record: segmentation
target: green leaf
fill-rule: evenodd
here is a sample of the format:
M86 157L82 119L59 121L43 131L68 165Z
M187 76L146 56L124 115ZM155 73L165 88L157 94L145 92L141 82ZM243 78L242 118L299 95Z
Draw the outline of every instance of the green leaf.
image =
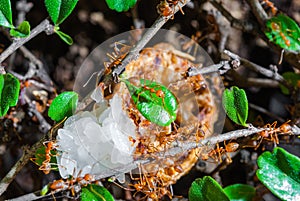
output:
M31 159L36 165L41 166L42 164L46 159L46 148L47 147L43 146L41 147L37 150L35 154L35 158ZM56 158L57 152L56 150L51 150L50 152L51 154L50 163L49 163L51 167L51 168L49 169L54 170L58 171L57 160Z
M12 13L10 0L0 0L0 25L6 27L10 28L14 28L12 21Z
M177 100L173 93L164 86L158 83L148 80L140 79L141 86L136 86L131 84L129 80L123 80L127 87L131 95L132 100L141 114L148 120L160 126L167 126L171 124L175 120L177 116L177 109L178 105ZM159 91L161 94L160 96Z
M10 35L14 37L26 37L30 35L30 25L28 21L24 21L16 28L14 28L10 30Z
M136 3L137 0L106 0L107 3L109 8L113 10L117 10L115 11L120 12L126 11L133 7Z
M275 147L272 153L268 151L264 152L257 160L259 168L256 173L258 178L272 193L278 197L283 200L299 200L300 196L300 159L294 155L291 154L279 147Z
M45 5L49 14L51 19L55 25L58 25L62 23L71 13L75 7L78 1L79 0L45 0Z
M283 78L290 84L296 88L297 88L300 83L300 74L299 74L292 72L286 72L282 74ZM289 90L283 85L281 84L279 85L281 90L283 94L288 95L290 94Z
M54 32L65 42L69 45L72 45L73 43L73 42L72 38L68 35L62 32L57 30L57 31Z
M196 179L192 184L189 190L189 201L215 201L220 200L225 201L229 201L229 199L224 192L222 188L212 177L208 176L204 176L203 178Z
M41 197L42 196L46 195L49 190L49 185L45 185L40 192Z
M114 199L113 197L107 189L101 186L93 184L91 184L84 188L82 188L82 191L80 195L81 199L81 201L114 201Z
M227 195L230 200L231 201L252 201L255 196L255 188L252 186L244 184L236 184L228 186L224 189L225 194Z
M78 100L78 96L77 93L70 91L68 92L64 92L59 95L53 100L51 104L48 112L48 116L53 120L58 122L59 121L63 120L66 117L72 116L76 109Z
M225 89L222 99L224 109L229 118L237 124L244 126L247 126L246 122L248 117L248 102L246 94L244 90L239 88L235 86L234 86L229 90L230 89Z
M0 117L5 116L10 106L11 107L16 106L18 100L20 88L20 84L19 80L12 75L10 74L0 74Z
M300 51L300 29L296 22L292 19L286 15L282 14L280 14L277 16L272 18L266 22L266 27L265 34L268 38L269 40L282 48L290 50L299 51Z

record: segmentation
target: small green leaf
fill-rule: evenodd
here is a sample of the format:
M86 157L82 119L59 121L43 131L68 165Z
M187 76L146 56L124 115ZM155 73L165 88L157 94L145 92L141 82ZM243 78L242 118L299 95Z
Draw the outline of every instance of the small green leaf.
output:
M200 179L196 179L192 184L189 191L189 200L192 201L200 201L198 200L205 201L217 201L215 200L229 201L228 197L227 197L222 188L213 178L209 176L206 176Z
M115 11L120 12L126 11L133 7L136 3L137 0L106 0L107 3L109 8L113 10L117 10Z
M42 196L46 195L49 190L49 185L45 185L40 192L41 197Z
M296 88L297 88L300 83L300 74L299 74L292 72L286 72L282 74L283 78L290 84ZM281 84L279 85L281 90L283 94L288 95L290 94L289 90L283 85Z
M19 80L12 75L10 74L0 74L0 117L5 116L10 106L11 107L16 106L18 100L20 88L20 84Z
M72 45L73 43L73 42L72 38L68 35L62 32L57 30L57 31L54 32L65 42L69 45Z
M243 126L247 126L246 122L248 117L248 102L246 94L244 90L239 88L235 86L232 86L230 90L226 89L225 90L223 94L222 100L225 111L229 118L236 123Z
M14 28L10 30L10 35L14 37L26 37L30 35L30 25L28 21L24 21L16 28Z
M129 80L123 80L127 87L131 95L132 100L141 114L148 120L160 126L167 126L171 124L175 119L176 121L178 104L176 98L171 91L164 86L158 83L148 80L140 79L141 86L136 86L131 84ZM161 92L161 96L159 96L158 92Z
M265 30L265 34L268 38L269 40L282 48L290 50L299 51L300 49L300 29L296 22L292 19L286 15L282 14L280 14L277 16L272 18L266 22L266 25L267 29Z
M79 0L45 0L45 5L50 16L54 24L57 25L61 24L71 13L75 7L78 1Z
M227 195L230 200L231 201L252 201L255 196L255 191L256 191L254 187L249 185L243 184L236 184L228 186L224 189L225 194Z
M10 0L0 0L0 25L6 27L10 28L14 28L12 21L12 13Z
M272 153L268 151L264 152L257 160L259 168L256 173L258 178L270 191L283 200L300 200L300 159L294 155L291 154L279 147L275 147Z
M208 176L204 176L203 178L196 179L192 184L189 190L189 201L215 201L220 200L225 201L229 201L229 199L224 192L222 188L212 177Z
M91 184L86 187L82 188L82 191L80 195L81 199L81 201L114 201L114 199L113 197L107 189L101 186L93 184Z
M48 112L48 116L53 120L58 122L59 121L63 120L66 117L72 116L76 109L78 100L78 96L77 93L70 91L68 92L64 92L59 95L53 100L51 104Z

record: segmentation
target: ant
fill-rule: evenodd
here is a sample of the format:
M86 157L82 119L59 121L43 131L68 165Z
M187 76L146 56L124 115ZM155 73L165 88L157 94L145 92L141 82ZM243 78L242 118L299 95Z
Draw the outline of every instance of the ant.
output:
M258 133L258 137L257 140L259 140L258 144L256 145L255 150L259 147L263 140L265 139L269 141L273 141L275 145L280 143L279 142L279 141L277 133L290 133L292 128L289 123L291 121L289 120L277 128L276 129L277 122L278 121L276 121L271 124L267 124L263 127L266 129Z
M277 9L274 5L274 3L273 3L268 0L262 0L262 4L266 4L267 6L271 8L271 11L273 15L276 15L277 11Z
M280 37L284 40L286 45L289 47L291 45L290 40L288 40L286 36L282 33L280 29L280 25L278 23L274 22L273 22L271 24L272 29L278 32L279 32Z
M169 3L165 0L163 1L161 1L160 4L157 5L157 12L161 15L167 18L168 16L172 15L171 19L173 20L174 18L174 13L172 9L169 5Z
M59 190L71 190L72 196L75 197L75 187L76 183L78 186L87 186L87 185L96 181L95 177L92 175L87 173L82 177L75 177L71 176L70 178L66 179L61 179L53 181L49 186L50 189L55 192ZM81 171L77 174L80 175Z
M114 183L116 185L123 189L130 191L136 191L133 195L133 197L135 197L137 193L142 193L146 195L139 200L142 200L148 198L155 201L162 200L159 198L161 198L165 195L166 195L171 199L172 199L172 195L170 191L165 187L163 185L162 181L155 175L146 174L144 169L143 171L143 169L141 164L140 163L138 167L139 169L139 177L137 178L132 176L132 173L130 172L130 179L137 182L133 184L128 184L134 188L127 188L117 183L116 183L114 178L111 178L109 181Z
M231 142L227 144L224 141L224 149L223 147L219 147L219 144L216 144L216 146L217 148L213 150L208 153L208 156L213 158L214 160L222 162L222 155L225 154L226 154L227 160L228 158L228 163L231 163L232 161L232 160L229 154L227 153L234 152L239 148L239 144L235 142Z
M47 141L49 142L43 142L43 144L45 147L45 159L42 163L42 164L39 168L39 170L42 170L45 174L49 174L51 170L55 169L57 168L53 168L52 165L56 165L58 164L54 164L50 163L51 159L51 157L56 156L57 156L56 154L52 154L51 151L53 151L57 147L56 143L52 141ZM31 158L30 160L38 165L40 165L36 162L37 158L36 158Z
M184 13L180 5L178 5L179 2L183 4L187 3L186 2L186 0L164 0L159 3L157 7L157 12L161 15L167 18L168 17L171 15L172 15L171 17L172 21L174 19L175 7L178 6L178 8L183 15L184 15Z

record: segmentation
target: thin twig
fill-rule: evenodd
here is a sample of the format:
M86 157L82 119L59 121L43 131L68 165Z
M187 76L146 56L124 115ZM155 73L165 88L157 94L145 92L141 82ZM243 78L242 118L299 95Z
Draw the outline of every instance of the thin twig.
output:
M232 16L230 12L223 7L221 3L215 0L210 0L210 2L215 8L219 10L224 17L228 20L233 28L239 29L243 31L255 34L260 31L259 30L257 24L253 23L255 22L247 21L243 21L239 20Z
M235 71L230 71L229 74L234 80L235 84L236 85L240 87L259 87L274 88L278 88L279 86L279 82L275 80L271 79L263 78L259 78L247 77L243 76L237 72Z
M221 61L220 63L211 65L206 67L199 68L195 67L190 67L187 71L187 77L194 76L201 74L207 74L215 72L220 72L218 73L222 74L226 73L228 70L232 69L235 69L239 67L240 63L241 62L237 59L235 59L231 61Z
M269 18L267 14L258 0L247 0L248 3L251 8L251 10L262 27L266 26L265 25L265 23Z
M18 161L0 182L0 196L4 193L10 184L21 170L29 161L30 159L36 152L42 145L43 147L43 142L47 141L48 140L52 140L53 134L54 133L57 131L64 120L61 122L60 122L53 127L37 142L33 145L29 147L23 148L24 152L22 156Z
M36 150L42 146L43 145L42 143L46 140L46 136L43 137L43 138L28 149L24 149L24 152L22 156L18 161L11 169L1 181L0 184L0 195L2 195L6 190L10 184L23 167L27 164L31 157L35 154ZM49 131L48 134L50 133Z
M18 11L17 23L15 24L20 25L25 19L26 13L28 13L33 6L33 3L31 2L27 2L27 0L19 0L16 4L16 8Z
M125 68L130 62L138 57L139 53L145 46L153 37L160 29L172 16L171 15L166 17L164 16L159 16L158 18L151 27L151 28L146 31L142 37L133 48L132 48L119 66L113 70L112 75L114 77L118 76L119 75L123 72ZM183 3L179 1L178 6L176 6L174 14L179 10L179 6L182 8L184 6L189 2L191 1L189 0L187 0Z
M24 77L25 79L29 79L35 76L39 77L42 81L48 85L52 85L52 81L45 69L43 63L32 54L26 47L22 46L21 45L20 49L24 55L24 56L30 60L29 68L25 76Z
M233 53L228 50L224 50L224 53L230 57L232 59L238 59L240 60L242 65L250 69L267 77L271 78L288 87L290 87L289 86L281 75L276 72L276 70L270 70L266 68L260 66L246 59L242 58L237 55Z
M279 122L284 123L285 121L284 119L267 110L264 108L251 103L249 103L249 107L258 111L271 117L278 120Z
M45 31L49 34L49 33L53 32L53 27L48 19L43 20L38 26L33 29L28 37L24 38L15 39L13 43L0 55L0 63L1 63L9 56L19 48L23 45L30 40L35 37L42 32Z

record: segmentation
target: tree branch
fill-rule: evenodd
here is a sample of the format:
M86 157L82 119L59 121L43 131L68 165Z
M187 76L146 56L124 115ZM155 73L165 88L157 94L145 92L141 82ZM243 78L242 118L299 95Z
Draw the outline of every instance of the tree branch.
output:
M47 132L47 134L43 136L40 140L33 145L29 147L25 147L24 150L24 152L22 156L18 161L0 182L0 196L4 193L10 184L23 167L27 164L30 159L36 152L42 145L43 147L43 142L47 141L52 139L52 134L57 131L62 122L60 122Z
M239 20L232 16L230 12L223 7L221 3L220 3L215 0L210 0L210 2L215 8L219 10L224 17L228 20L233 28L239 29L243 31L255 34L257 34L259 31L257 24L256 24L253 22L247 21L243 21Z
M265 25L265 23L269 18L267 14L263 8L261 4L258 0L246 0L249 5L251 8L251 10L262 27L266 26Z
M15 51L23 45L30 40L35 37L42 32L45 31L49 34L53 33L53 27L50 23L48 19L43 20L38 26L33 29L28 37L24 38L19 38L14 40L12 44L0 55L0 63L1 63Z
M242 65L250 69L267 77L271 78L288 87L290 87L289 86L281 75L276 72L276 70L270 70L261 66L258 65L244 58L242 58L236 54L233 53L228 50L224 50L224 54L228 55L231 59L238 59L241 61L241 65Z
M134 47L132 48L119 66L113 70L112 75L114 77L115 77L119 75L123 72L125 68L130 62L138 57L139 53L144 47L153 37L157 32L172 16L171 15L166 17L164 16L159 16L158 18L151 27L146 31L142 37ZM190 0L186 0L183 4L180 0L177 7L176 5L174 13L178 12L179 8L178 5L181 8L191 1Z

